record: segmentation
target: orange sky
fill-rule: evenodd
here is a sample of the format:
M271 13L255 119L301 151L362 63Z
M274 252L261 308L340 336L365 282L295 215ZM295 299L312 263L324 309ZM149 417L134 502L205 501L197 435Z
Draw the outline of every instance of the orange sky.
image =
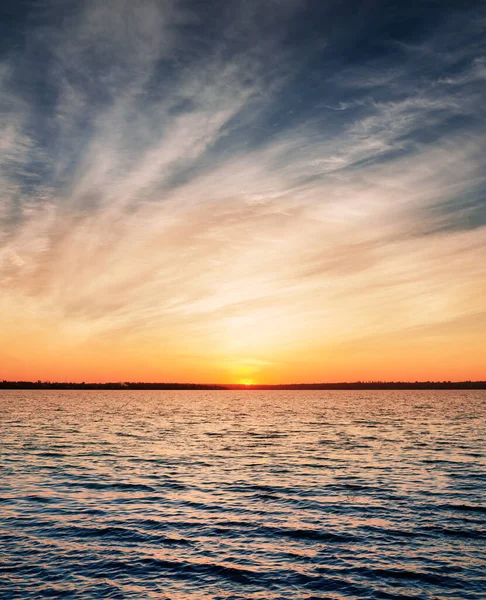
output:
M261 383L363 380L451 380L484 379L484 343L486 328L480 318L472 318L447 325L428 326L360 338L349 335L346 341L337 334L333 340L322 339L313 331L274 331L271 321L259 327L247 326L241 337L232 329L225 330L219 322L208 323L198 339L189 327L181 327L181 335L172 330L168 339L162 333L142 336L111 333L98 336L73 331L66 322L55 322L35 318L33 324L20 320L2 324L2 379L36 379L88 381L123 381L128 380L198 382Z

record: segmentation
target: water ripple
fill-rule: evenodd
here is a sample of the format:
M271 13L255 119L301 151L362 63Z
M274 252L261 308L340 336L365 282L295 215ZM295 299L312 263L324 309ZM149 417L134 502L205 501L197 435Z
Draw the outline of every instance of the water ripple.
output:
M486 436L486 393L481 391L349 392L187 392L21 391L0 391L0 598L17 599L42 598L199 600L362 599L479 599L485 597L486 470L484 440Z

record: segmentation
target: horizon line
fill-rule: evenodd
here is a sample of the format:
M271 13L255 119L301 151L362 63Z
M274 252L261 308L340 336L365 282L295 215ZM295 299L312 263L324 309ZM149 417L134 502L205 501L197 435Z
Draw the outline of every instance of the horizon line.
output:
M335 382L285 383L262 384L258 383L208 383L186 382L113 381L109 382L61 381L39 380L33 381L0 379L0 389L82 389L143 390L158 389L175 390L179 389L184 390L196 389L205 390L301 390L366 389L486 389L486 380L463 380L459 381L443 380L407 381L364 380Z

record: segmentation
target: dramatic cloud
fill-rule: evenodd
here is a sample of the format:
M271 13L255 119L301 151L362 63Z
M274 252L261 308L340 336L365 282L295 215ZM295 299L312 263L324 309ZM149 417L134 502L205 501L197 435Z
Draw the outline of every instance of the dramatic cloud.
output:
M486 340L486 169L486 54L486 6L448 3L445 10L424 3L387 11L387 2L355 15L356 3L140 1L32 3L13 28L0 67L1 104L0 239L0 355L6 376L230 380L250 373L263 380L317 380L371 376L414 378L426 374L414 362L419 355L432 376L480 377L484 364L478 356L458 355L457 343L473 351ZM439 350L430 354L431 335Z

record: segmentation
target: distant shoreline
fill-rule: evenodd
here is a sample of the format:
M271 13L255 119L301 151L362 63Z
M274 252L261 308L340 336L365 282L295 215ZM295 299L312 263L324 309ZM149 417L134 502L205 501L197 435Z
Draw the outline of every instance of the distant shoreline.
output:
M167 383L129 382L89 383L81 382L17 381L10 381L2 380L0 384L0 389L13 389L66 390L70 389L79 390L471 390L486 389L486 381L469 381L453 382L449 381L437 382L432 381L420 382L361 382L313 383L281 384L258 385L229 384Z

